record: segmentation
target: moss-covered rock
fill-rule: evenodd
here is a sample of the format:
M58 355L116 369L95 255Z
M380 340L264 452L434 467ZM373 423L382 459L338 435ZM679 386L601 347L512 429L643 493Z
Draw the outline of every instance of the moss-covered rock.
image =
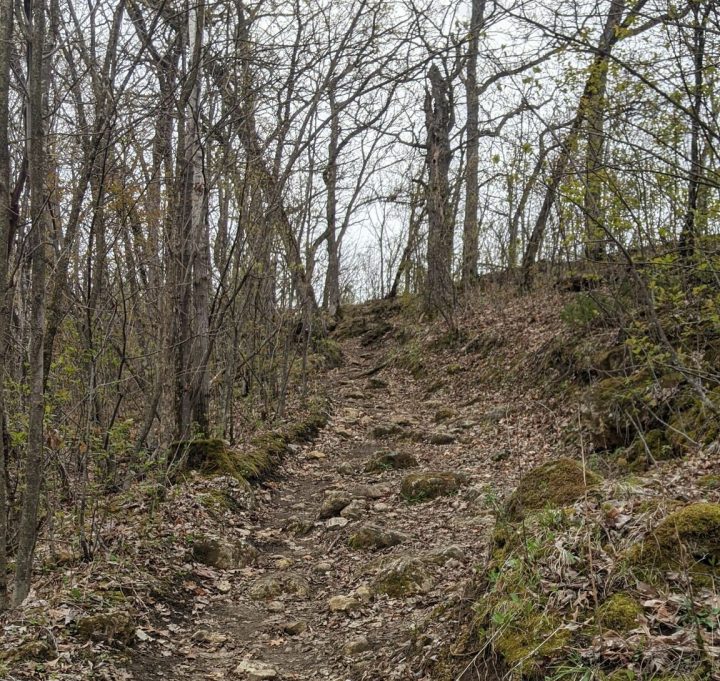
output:
M667 436L669 442L677 455L682 455L693 450L699 446L706 445L720 438L720 418L695 394L687 393L684 400L680 400L677 409L673 412L668 421ZM720 389L716 389L707 394L709 401L716 405L720 405Z
M527 512L550 508L558 508L571 504L581 498L590 487L598 484L601 480L599 475L586 468L578 461L566 458L561 458L543 464L527 473L521 480L508 502L506 509L509 517L514 520L520 520Z
M235 569L244 567L253 563L259 554L255 547L245 541L231 543L212 538L207 538L194 542L191 551L192 559L200 563L221 569Z
M663 375L657 375L651 370L647 368L629 375L606 378L595 383L587 390L583 407L583 426L590 434L594 448L601 450L611 450L629 445L635 438L639 428L644 432L663 425L666 418L670 415L675 398L680 392L684 379L681 374L674 372Z
M383 450L376 453L370 461L365 465L365 472L380 472L388 470L395 470L412 468L418 465L417 459L410 452L402 451L397 451Z
M624 593L617 593L612 596L603 603L598 609L597 618L599 623L602 628L614 631L621 634L629 631L637 626L640 618L643 614L643 610L642 606L636 599L629 595Z
M126 611L114 611L81 617L77 621L77 632L80 637L88 640L108 642L116 642L127 644L132 640L136 628L134 618Z
M617 458L621 466L633 471L640 471L646 469L655 462L667 460L675 456L678 452L669 442L665 428L655 428L645 433L639 434L629 446L617 452Z
M39 640L32 640L20 644L8 650L0 652L0 661L11 663L26 661L43 662L51 660L56 655L56 651L48 642Z
M372 524L366 524L358 529L349 537L348 544L350 547L358 550L379 550L396 546L405 541L407 537L401 533L391 530L387 530L376 525Z
M571 632L562 627L558 619L550 615L533 611L508 622L499 632L494 641L493 648L495 653L500 656L505 666L511 670L510 678L535 679L545 678L544 671L553 660L562 656L571 638Z
M462 485L467 484L468 478L465 474L453 472L429 471L410 474L402 481L401 492L402 496L408 501L415 502L430 500L441 496L445 496L456 493Z
M352 495L342 490L327 490L318 514L318 518L322 520L328 519L340 515L341 511L351 503L353 499Z
M396 598L425 593L432 588L433 581L420 559L404 556L389 562L382 567L376 576L371 586L372 594L383 594Z
M694 575L720 575L720 504L702 503L694 503L672 513L662 520L645 538L641 544L633 547L628 556L630 565L645 570L650 569L665 570L685 570Z
M310 586L308 581L301 575L291 572L281 572L263 576L254 582L248 590L248 596L254 600L267 600L275 598L282 595L292 595L303 600L310 596Z

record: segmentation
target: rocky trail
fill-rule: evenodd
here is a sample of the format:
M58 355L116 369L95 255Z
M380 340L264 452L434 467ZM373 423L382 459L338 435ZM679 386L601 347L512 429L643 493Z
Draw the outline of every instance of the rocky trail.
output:
M344 344L344 366L329 373L325 385L333 406L331 420L313 443L296 447L272 481L267 481L251 527L247 528L247 541L259 551L255 560L240 570L228 571L223 593L178 633L190 642L184 655L161 660L136 656L133 668L134 678L215 679L424 679L422 667L454 633L453 610L478 564L483 561L493 525L492 504L517 480L523 450L523 468L544 455L553 432L552 421L531 397L503 393L503 388L464 384L457 363L414 378L408 372L378 367L383 364L382 347L365 347L354 339ZM447 379L438 383L438 372Z

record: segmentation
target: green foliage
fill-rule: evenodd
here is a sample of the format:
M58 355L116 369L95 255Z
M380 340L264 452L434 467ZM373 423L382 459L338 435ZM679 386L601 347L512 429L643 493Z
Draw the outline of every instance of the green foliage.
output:
M566 304L560 314L561 320L571 328L583 329L591 325L597 320L602 317L603 312L601 308L594 297L588 294L579 294Z

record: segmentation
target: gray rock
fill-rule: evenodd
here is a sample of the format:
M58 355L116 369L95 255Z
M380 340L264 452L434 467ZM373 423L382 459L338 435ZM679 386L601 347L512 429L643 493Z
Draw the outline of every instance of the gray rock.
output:
M384 594L396 598L426 593L432 588L433 582L420 559L406 556L402 556L386 564L377 574L371 586L374 594Z
M468 479L467 475L461 473L437 471L426 472L409 474L403 481L401 491L402 496L409 501L423 501L453 494L458 491L461 486L467 483Z
M221 569L236 569L245 567L255 562L259 554L258 550L248 542L240 541L232 543L213 538L206 538L196 541L193 545L191 551L192 559L197 562Z
M310 586L307 580L299 574L291 572L284 572L266 575L255 581L248 591L248 596L254 600L267 600L276 598L282 595L293 595L302 599L308 598L310 594Z
M339 513L341 517L351 520L356 520L362 517L366 514L366 505L362 500L355 499Z
M396 470L417 467L418 463L416 458L410 452L386 451L380 451L365 465L365 472L381 472L387 470Z
M361 636L347 643L344 647L344 653L348 656L361 653L366 651L370 649L371 645L368 639L364 636Z
M351 548L362 550L376 550L388 548L398 545L407 539L406 535L392 530L386 530L374 524L366 524L350 536L348 543Z
M341 490L331 490L326 493L318 515L321 521L339 515L342 510L352 502L352 496L348 493Z

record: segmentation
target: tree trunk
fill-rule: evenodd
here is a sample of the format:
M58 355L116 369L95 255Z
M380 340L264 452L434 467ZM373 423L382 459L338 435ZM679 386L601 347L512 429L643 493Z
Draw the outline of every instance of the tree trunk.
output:
M340 132L339 117L335 97L334 83L330 88L329 99L331 119L330 126L330 139L328 145L328 166L323 174L323 178L327 191L326 213L327 229L327 252L328 260L324 291L324 304L330 316L335 317L339 311L340 303L340 284L339 259L337 233L337 181L338 147Z
M9 106L11 51L13 28L13 0L0 0L0 423L4 423L5 405L4 380L7 355L7 340L9 308L6 292L8 271L11 199L9 137ZM7 455L5 438L0 435L0 611L7 607L7 495L6 479Z
M450 144L450 132L454 124L451 84L440 72L437 66L433 64L427 73L431 88L425 92L425 111L427 135L426 148L426 163L428 167L427 204L428 220L427 279L425 283L425 308L430 313L441 313L450 323L453 317L454 295L452 273L452 261L454 228L451 211L449 191L449 172L452 155Z
M472 6L469 43L468 44L466 81L467 113L467 158L465 170L465 203L463 231L462 283L468 284L477 278L479 242L478 206L479 200L478 179L479 157L479 111L477 70L479 35L483 25L486 0L472 0Z
M700 4L696 1L693 5L693 35L692 52L694 72L692 93L690 151L690 170L689 174L687 208L679 243L679 249L683 259L693 256L697 232L699 198L702 179L702 167L700 143L700 127L703 103L705 40L705 25L710 9L710 3L708 3L704 16L700 16Z
M43 73L43 56L46 20L44 0L31 0L26 4L29 30L28 50L28 95L26 113L31 222L30 244L32 276L29 366L29 405L27 451L25 463L25 489L19 526L13 604L18 605L23 602L30 590L33 557L37 533L37 520L43 471L44 365L45 287L46 206L45 185L45 139L43 125L44 90Z
M189 15L189 52L192 56L190 68L194 75L194 86L189 99L188 138L188 163L190 175L190 219L194 254L192 259L193 275L194 336L192 345L191 370L192 381L191 396L192 418L199 432L209 435L209 377L208 373L209 351L210 269L210 252L206 205L206 195L202 145L200 135L200 98L202 75L202 39L204 27L204 2L191 4Z
M602 206L604 153L605 141L604 123L606 103L606 96L610 51L621 23L625 7L625 0L612 0L599 46L600 59L596 60L588 80L586 107L586 128L587 146L585 160L585 183L583 199L583 206L585 221L585 236L586 254L590 260L601 260L605 253L605 236Z

